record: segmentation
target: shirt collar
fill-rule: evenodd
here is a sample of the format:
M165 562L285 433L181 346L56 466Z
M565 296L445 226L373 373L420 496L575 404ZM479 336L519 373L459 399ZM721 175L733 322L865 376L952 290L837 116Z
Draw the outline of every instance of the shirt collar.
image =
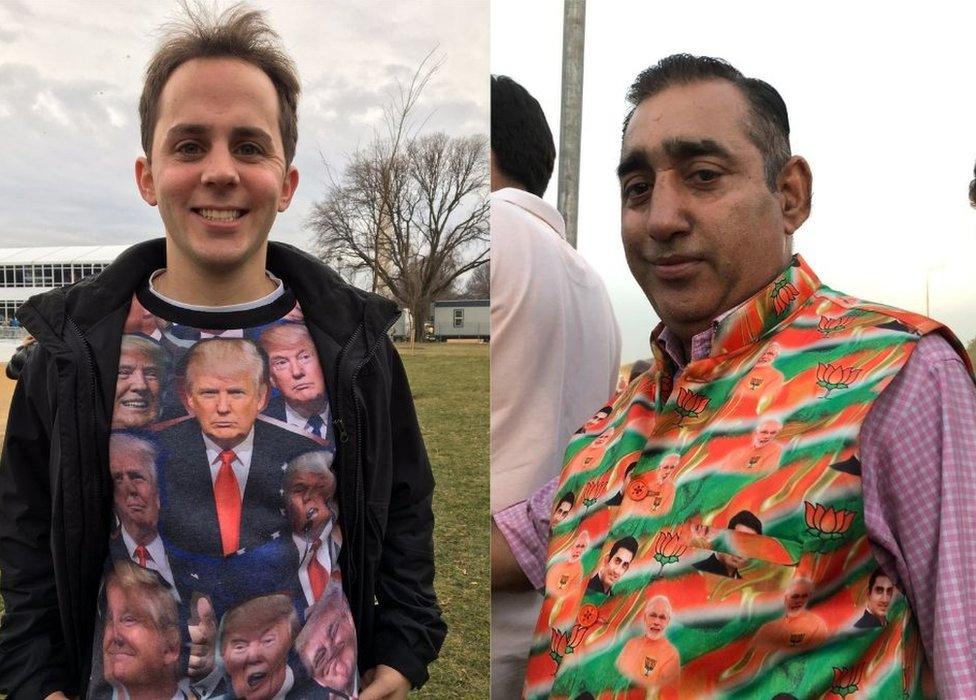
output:
M244 439L230 450L234 452L236 459L246 466L249 466L253 449L254 433L253 425ZM205 434L201 431L208 459L210 465L218 464L220 452L224 451Z
M491 193L490 198L494 200L503 200L521 208L543 221L558 234L561 238L565 239L565 224L562 216L557 209L541 198L529 192L516 188L509 187L497 190Z
M657 326L651 336L652 351L659 362L666 354L678 369L683 368L687 363L730 353L749 346L770 335L790 319L794 312L801 308L821 285L816 275L799 255L794 255L788 267L769 284L741 304L719 315L706 329L691 338L691 358L685 357L683 346L677 336L662 323Z

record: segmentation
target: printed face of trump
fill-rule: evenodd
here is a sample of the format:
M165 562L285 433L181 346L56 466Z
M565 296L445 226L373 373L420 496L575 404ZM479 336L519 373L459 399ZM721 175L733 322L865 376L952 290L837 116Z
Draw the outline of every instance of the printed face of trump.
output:
M356 683L356 637L351 615L344 605L332 604L321 615L306 623L306 627L299 639L298 651L303 664L318 685L351 694ZM339 601L338 595L329 601L334 603Z
M221 653L236 696L250 700L265 700L274 697L285 681L288 651L292 640L290 619L284 618L276 621L269 625L251 626L244 621L235 629L225 630Z
M261 343L268 355L271 382L279 389L287 404L306 417L323 409L325 401L325 382L317 354L308 333L300 326L286 327L280 332Z
M293 532L302 534L307 531L311 537L317 536L325 524L333 515L327 503L333 495L335 482L330 476L312 471L298 471L292 477L286 494L289 518Z
M247 370L222 372L212 369L193 366L187 372L186 408L198 419L202 431L222 449L231 449L241 442L249 433L260 410L264 407L267 396L267 388L256 380L253 374Z
M135 449L124 441L114 437L111 442L110 457L110 471L113 482L113 497L116 513L123 527L138 544L147 544L156 536L160 505L155 474L155 467L150 453Z
M107 605L102 647L105 679L114 685L124 685L130 693L140 688L170 689L166 698L175 691L179 653L178 636L174 630L162 630L153 618L145 601L138 593L124 589L120 585L109 583L106 591Z
M148 354L139 350L123 348L120 355L112 422L112 428L141 427L147 425L157 418L160 388L159 379L159 368Z

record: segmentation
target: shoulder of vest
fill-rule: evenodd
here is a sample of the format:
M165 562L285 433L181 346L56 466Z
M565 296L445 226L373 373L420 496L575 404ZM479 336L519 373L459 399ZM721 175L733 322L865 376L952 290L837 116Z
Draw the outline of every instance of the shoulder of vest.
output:
M973 366L964 345L950 329L940 322L924 315L890 306L848 296L827 287L821 287L816 294L836 304L838 315L854 313L862 316L869 314L876 316L875 325L895 331L899 331L917 338L932 333L937 333L949 343L961 358L972 375Z
M841 293L827 287L821 287L816 294L828 300L839 307L836 312L840 315L855 313L862 316L869 314L879 317L877 325L891 324L888 328L919 336L943 329L947 330L940 322L917 313L882 304L864 300Z

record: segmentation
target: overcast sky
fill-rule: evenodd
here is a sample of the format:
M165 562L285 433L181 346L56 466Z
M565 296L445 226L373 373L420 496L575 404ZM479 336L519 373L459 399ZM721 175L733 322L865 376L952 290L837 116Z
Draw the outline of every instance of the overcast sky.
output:
M620 0L587 4L579 236L579 248L606 280L624 336L624 362L649 354L647 338L657 319L627 269L619 238L619 191L614 171L619 159L620 131L627 87L641 70L673 52L686 52L724 57L746 74L768 80L782 93L790 112L793 151L808 158L814 175L813 215L796 235L796 247L827 284L848 293L924 313L926 275L930 278L930 315L949 324L965 343L976 335L976 212L968 206L967 190L976 157L976 91L973 87L973 29L976 25L976 7L971 3L845 3L828 12L829 6L778 2L719 2L673 3ZM562 0L492 0L491 72L511 75L540 100L557 138L560 100ZM555 176L545 198L555 203Z
M0 0L0 197L0 246L129 243L164 234L158 214L141 200L134 183L133 163L141 153L137 107L144 68L158 38L157 27L179 15L177 2L66 1L26 2ZM290 209L278 217L271 238L304 245L308 240L302 227L314 200L322 195L326 181L323 157L333 169L341 169L347 155L370 140L397 79L408 80L424 56L434 49L444 64L426 89L417 114L430 117L425 128L460 135L488 132L488 3L482 0L417 0L304 2L267 0L250 4L269 11L270 21L299 67L303 90L299 113L299 141L295 162L302 179Z

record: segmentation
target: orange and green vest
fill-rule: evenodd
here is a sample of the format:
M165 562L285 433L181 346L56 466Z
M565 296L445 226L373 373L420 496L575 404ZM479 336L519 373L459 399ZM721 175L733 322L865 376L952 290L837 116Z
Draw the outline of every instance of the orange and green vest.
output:
M548 577L546 595L536 628L524 691L527 698L741 697L746 698L910 698L934 696L934 686L910 607L881 572L868 544L862 504L858 434L874 401L906 363L922 334L941 328L928 318L847 297L822 285L798 256L779 278L716 323L710 357L690 362L681 373L654 342L655 365L615 398L609 417L593 421L569 443L556 500L572 492L575 504L567 517L553 524L548 557L549 572L563 566L575 542L590 541L580 560L582 575ZM890 588L888 595L869 596L869 582Z

